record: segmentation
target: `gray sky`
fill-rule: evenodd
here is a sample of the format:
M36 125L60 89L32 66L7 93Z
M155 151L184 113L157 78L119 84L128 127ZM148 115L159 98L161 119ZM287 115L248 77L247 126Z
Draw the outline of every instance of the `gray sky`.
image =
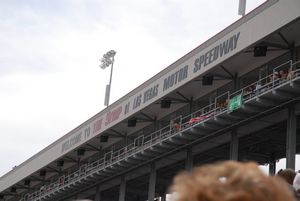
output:
M18 0L0 0L0 128L1 132L0 151L0 175L10 171L14 165L18 165L86 120L103 109L105 85L109 82L109 69L103 70L99 68L99 60L108 50L113 49L117 51L115 61L111 97L111 102L115 101L221 30L241 17L237 15L238 5L238 0L130 0ZM260 4L265 0L247 0L247 12Z

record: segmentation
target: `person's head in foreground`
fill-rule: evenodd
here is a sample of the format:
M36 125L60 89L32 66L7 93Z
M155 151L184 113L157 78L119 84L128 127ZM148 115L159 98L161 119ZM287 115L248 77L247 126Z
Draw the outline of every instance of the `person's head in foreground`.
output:
M291 185L293 185L293 182L296 175L296 172L294 170L290 169L282 169L278 171L277 175L284 179L285 181Z
M300 199L300 173L297 173L297 174L294 179L293 184L293 186L296 191L298 199Z
M294 197L284 181L283 182L280 178L272 176L268 176L261 171L256 163L251 162L249 163L243 163L231 161L202 166L194 169L191 173L186 172L182 173L175 177L174 182L171 188L171 192L175 192L173 194L174 201L294 201Z

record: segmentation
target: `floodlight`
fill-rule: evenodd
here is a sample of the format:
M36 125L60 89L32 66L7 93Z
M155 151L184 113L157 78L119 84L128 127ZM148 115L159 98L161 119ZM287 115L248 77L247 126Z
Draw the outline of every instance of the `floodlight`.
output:
M113 69L114 57L117 51L111 50L104 54L102 59L100 59L101 63L100 68L103 69L104 69L110 66L111 64L111 68L110 79L109 83L106 87L105 98L104 105L107 106L109 105L110 89L111 88L112 76Z

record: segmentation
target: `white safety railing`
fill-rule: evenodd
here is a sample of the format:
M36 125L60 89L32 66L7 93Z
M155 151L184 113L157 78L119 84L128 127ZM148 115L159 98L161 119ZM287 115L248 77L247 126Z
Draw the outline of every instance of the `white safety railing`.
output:
M82 165L78 170L72 173L64 175L58 178L58 180L48 185L44 185L37 191L33 193L24 195L20 201L36 201L47 197L61 189L63 189L85 178L101 171L134 155L152 147L176 135L181 131L197 124L202 124L220 114L226 112L230 112L228 109L228 104L231 98L241 94L243 98L244 103L248 101L283 85L300 77L300 61L293 63L289 61L275 68L272 75L269 75L233 93L227 92L216 97L214 103L204 107L184 117L180 116L171 120L169 125L162 128L148 135L141 135L134 139L134 142L118 150L112 150L104 154L104 157L96 161ZM269 77L272 76L283 69L291 74L283 78Z

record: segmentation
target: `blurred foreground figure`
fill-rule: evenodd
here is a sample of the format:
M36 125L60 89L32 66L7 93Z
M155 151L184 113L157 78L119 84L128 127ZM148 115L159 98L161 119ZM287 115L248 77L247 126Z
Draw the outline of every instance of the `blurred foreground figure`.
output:
M279 178L274 176L267 176L261 171L256 163L242 163L231 161L207 165L205 165L194 169L191 173L182 173L175 177L173 186L170 188L173 193L173 200L176 201L294 201L294 198L286 183Z
M287 182L289 188L293 193L298 199L299 201L300 196L298 194L296 184L294 187L294 180L296 180L296 174L297 174L294 170L290 169L280 169L277 174L277 176L281 177L283 180Z
M297 197L300 201L300 173L297 173L297 174L294 179L293 184L294 189L296 190Z
M277 174L279 176L285 180L288 184L293 185L293 182L296 175L296 172L294 170L290 169L280 169Z

